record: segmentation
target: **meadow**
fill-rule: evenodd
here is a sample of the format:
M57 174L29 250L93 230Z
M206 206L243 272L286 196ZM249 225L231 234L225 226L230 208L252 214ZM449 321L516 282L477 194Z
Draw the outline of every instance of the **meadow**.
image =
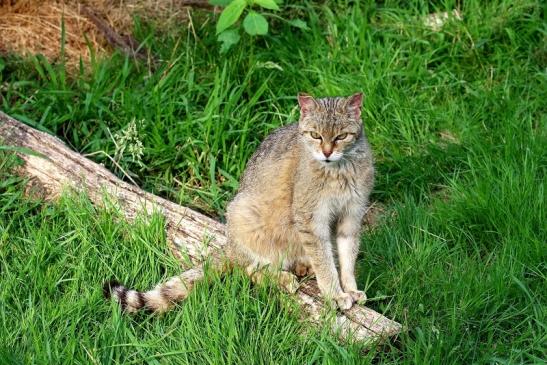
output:
M84 196L67 195L57 202L44 202L24 194L25 179L12 173L19 160L11 152L0 150L0 363L5 364L425 364L538 364L546 362L547 226L546 222L547 110L547 31L544 5L538 1L468 1L462 2L350 1L284 2L283 17L306 20L309 29L301 30L273 18L267 37L246 37L227 54L219 54L215 33L215 14L194 11L191 23L168 28L135 18L135 36L161 61L155 66L116 54L70 74L61 63L50 63L42 57L0 57L0 110L34 127L56 135L76 150L146 190L223 220L226 204L235 193L247 160L269 131L298 119L296 93L303 91L316 95L346 95L364 91L363 125L376 156L377 180L372 199L381 212L376 225L363 231L357 283L368 292L369 306L402 323L406 330L390 342L363 350L359 344L341 342L325 329L312 329L301 321L290 299L272 286L251 286L248 279L238 273L198 286L188 300L164 316L126 316L102 297L101 282L112 277L143 290L179 272L178 263L167 247L163 223L159 216L127 224L116 210L94 208ZM438 32L423 24L426 14L454 9L459 3L462 20L451 19Z

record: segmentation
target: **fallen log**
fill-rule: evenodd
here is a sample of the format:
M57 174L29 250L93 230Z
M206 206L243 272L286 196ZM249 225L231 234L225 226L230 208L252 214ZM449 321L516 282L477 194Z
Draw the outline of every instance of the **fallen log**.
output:
M182 274L189 277L199 277L196 273L199 268L191 267L203 261L207 256L219 255L226 242L225 228L223 224L197 212L146 192L119 179L104 167L69 149L62 141L48 134L32 128L8 116L0 111L0 144L32 150L35 154L18 153L25 162L21 172L30 179L31 183L39 186L45 198L56 199L67 186L79 192L85 192L93 203L99 205L103 204L105 193L114 198L128 220L132 220L139 214L161 213L165 219L167 237L173 251L187 271ZM350 310L336 313L336 317L332 323L333 329L343 337L365 342L386 339L399 333L401 329L400 324L367 307L354 305ZM321 298L316 281L312 279L302 283L295 297L310 320L318 325L322 324L327 307Z

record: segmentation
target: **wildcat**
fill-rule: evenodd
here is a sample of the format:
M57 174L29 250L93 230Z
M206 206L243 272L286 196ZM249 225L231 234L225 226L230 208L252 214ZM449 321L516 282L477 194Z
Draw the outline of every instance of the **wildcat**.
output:
M289 292L295 291L298 285L296 275L301 276L315 274L322 295L330 300L334 300L341 310L349 309L354 302L366 300L365 293L357 289L355 274L355 263L358 252L361 226L374 180L374 171L372 153L364 132L361 118L362 94L358 93L346 98L342 97L316 99L306 94L299 94L300 121L277 129L264 140L247 164L238 192L227 208L227 223L228 241L224 253L229 265L219 264L214 266L225 268L231 265L242 266L254 281L261 281L266 273L282 287ZM129 313L143 308L153 311L164 311L187 296L191 285L177 276L147 292L131 290L116 282L105 283L105 295L114 297ZM335 247L337 252L339 273L335 261Z

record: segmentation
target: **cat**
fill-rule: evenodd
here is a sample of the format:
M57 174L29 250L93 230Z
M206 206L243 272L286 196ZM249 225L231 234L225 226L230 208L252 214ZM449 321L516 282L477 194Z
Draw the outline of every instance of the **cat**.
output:
M354 303L366 300L366 294L357 288L355 276L355 264L359 248L361 226L374 180L374 168L372 152L364 132L361 114L363 93L357 93L349 97L330 97L317 99L307 94L299 94L300 120L296 123L278 128L265 139L248 162L236 196L228 205L226 214L228 239L224 254L226 262L213 265L225 269L229 266L236 265L244 268L253 281L259 282L268 274L286 291L293 292L298 288L297 276L314 275L323 296L343 310L349 309ZM131 290L116 282L105 283L105 295L114 297L126 311L134 312L141 308L161 312L187 296L192 284L177 276L147 292ZM335 260L335 247L337 252L339 274Z

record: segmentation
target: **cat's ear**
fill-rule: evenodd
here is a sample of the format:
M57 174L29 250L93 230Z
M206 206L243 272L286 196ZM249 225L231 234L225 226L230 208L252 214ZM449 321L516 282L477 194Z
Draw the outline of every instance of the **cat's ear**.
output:
M348 110L353 116L355 119L359 119L361 116L361 112L363 96L363 93L359 92L347 98L346 106Z
M309 112L316 108L317 104L314 98L310 95L303 93L299 93L298 96L298 101L300 108L301 113L301 117L302 117L306 116Z

